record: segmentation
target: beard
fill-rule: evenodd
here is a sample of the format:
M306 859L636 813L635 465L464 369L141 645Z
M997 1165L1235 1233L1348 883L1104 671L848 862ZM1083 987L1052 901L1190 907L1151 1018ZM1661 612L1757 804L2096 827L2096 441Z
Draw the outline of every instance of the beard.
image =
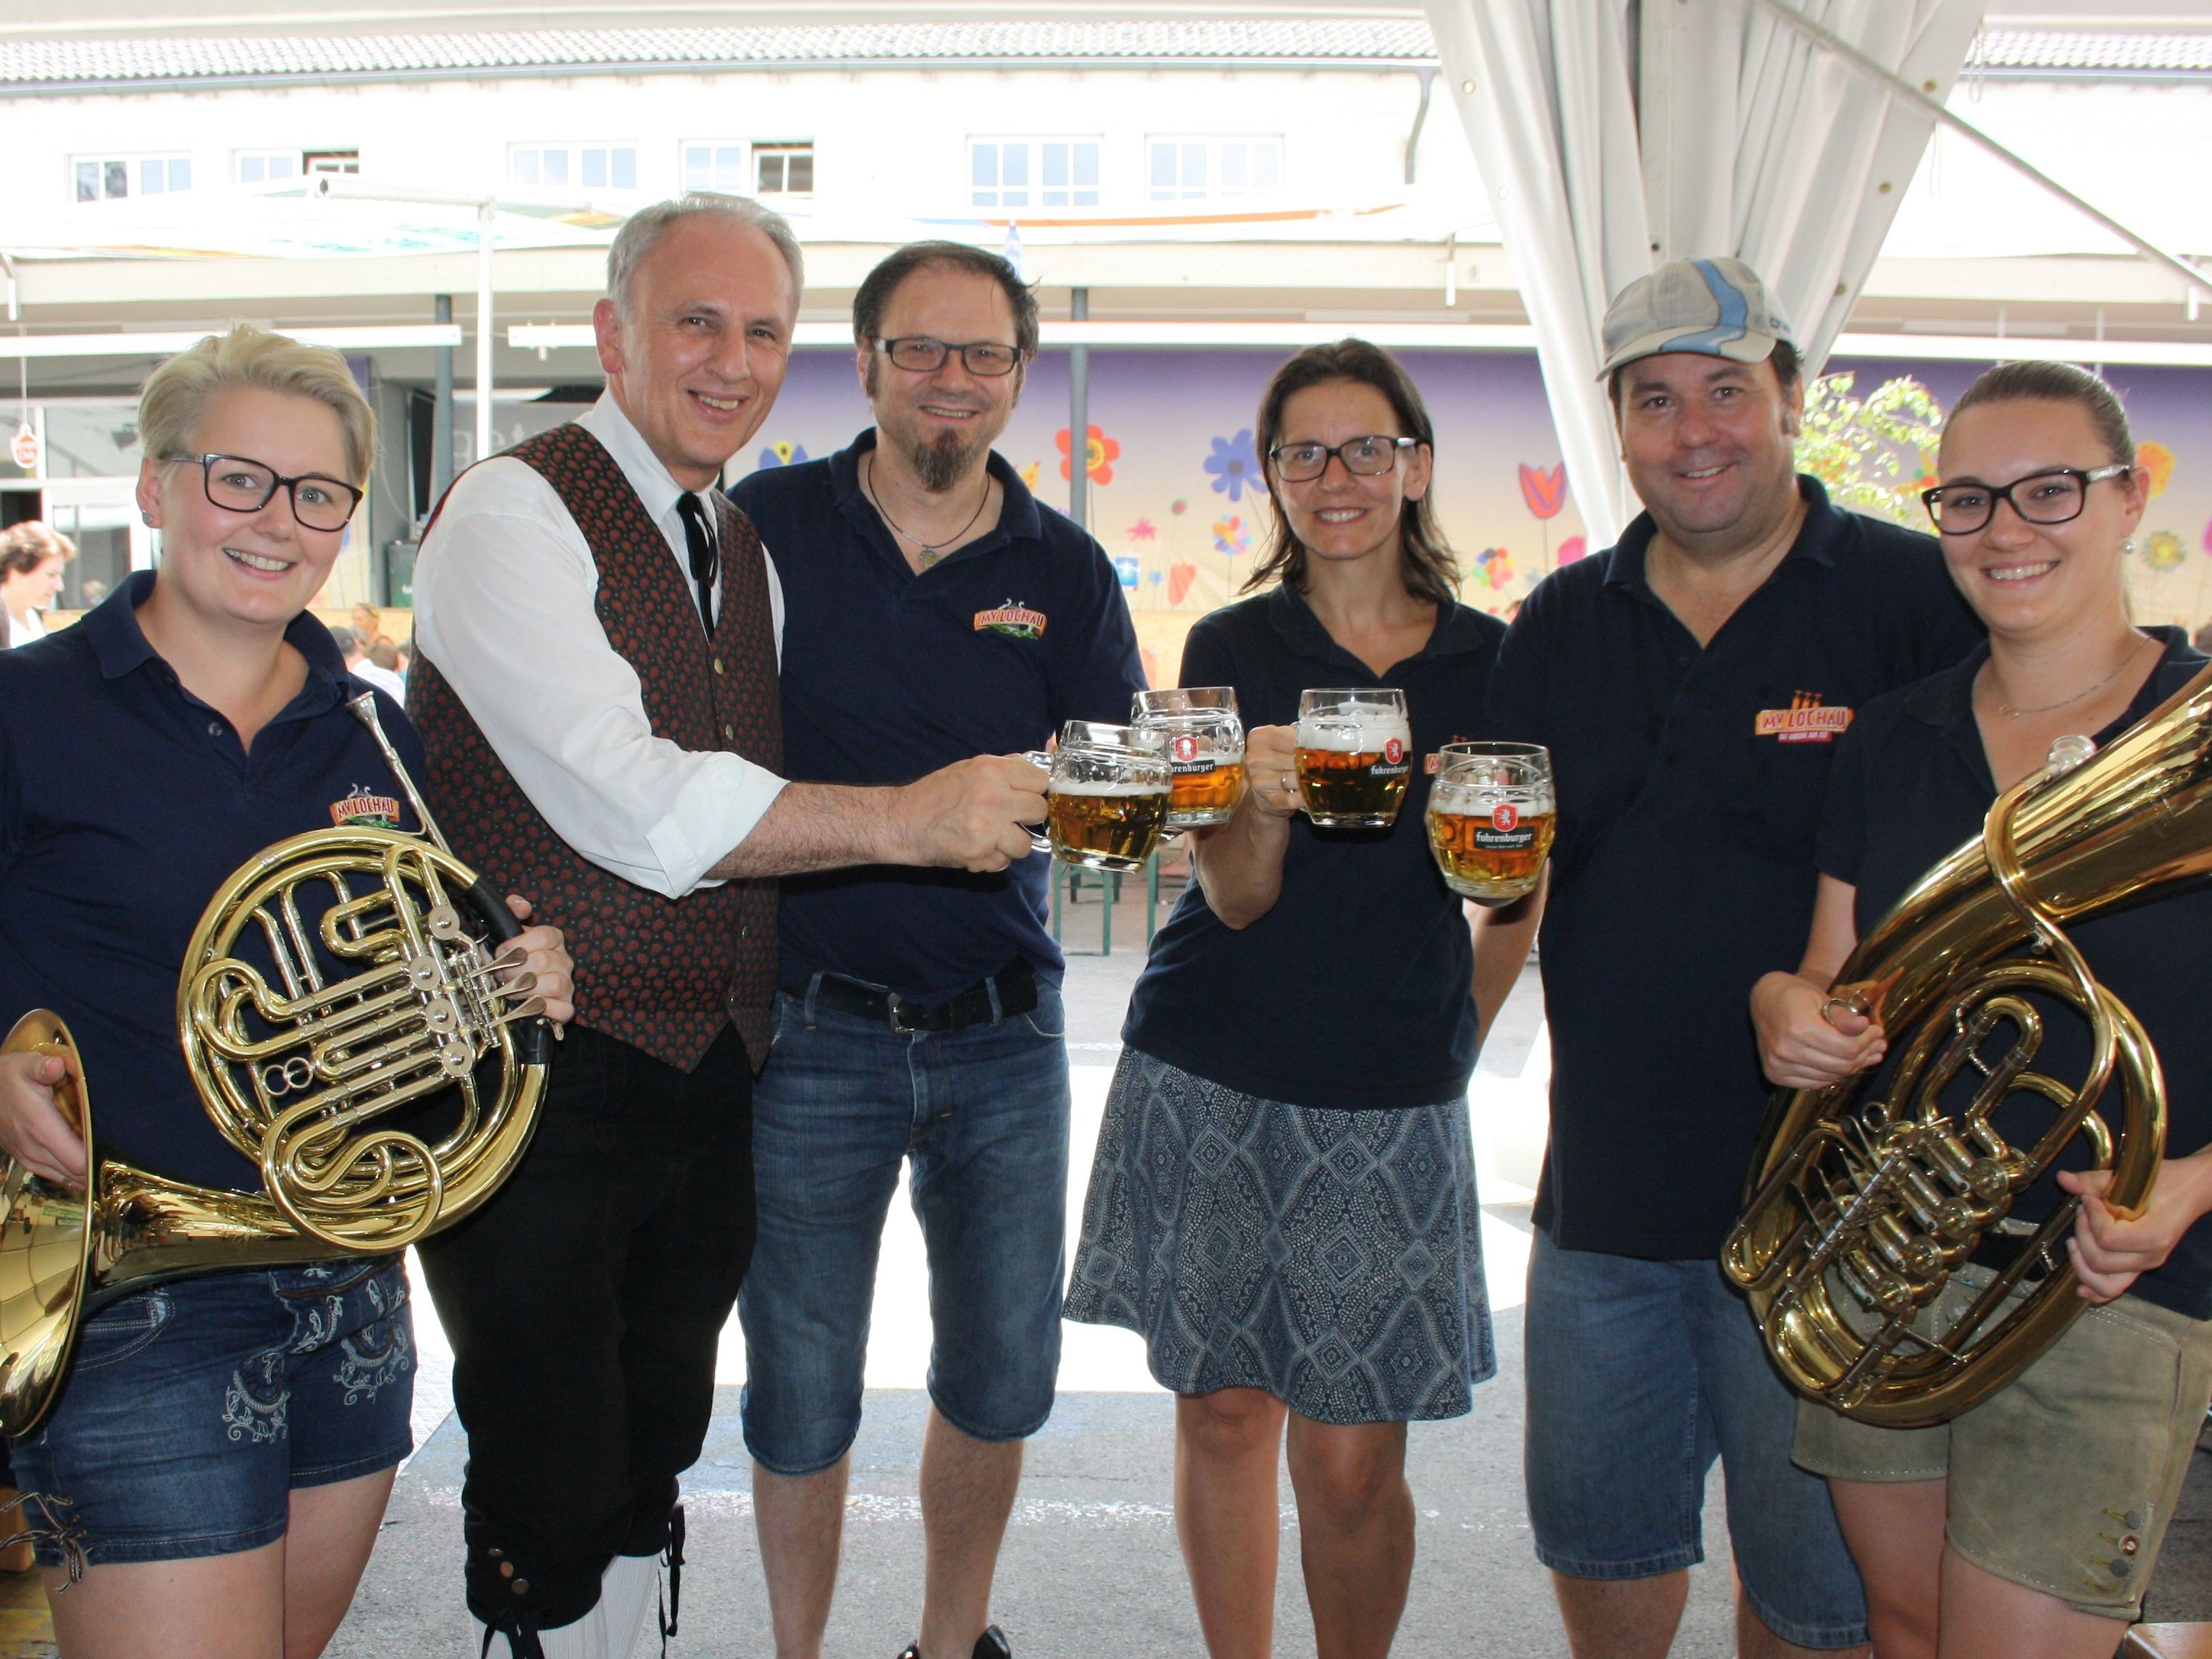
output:
M934 441L922 446L902 441L899 447L925 489L933 494L945 494L953 489L968 477L988 441L963 441L960 434L947 431L939 434Z

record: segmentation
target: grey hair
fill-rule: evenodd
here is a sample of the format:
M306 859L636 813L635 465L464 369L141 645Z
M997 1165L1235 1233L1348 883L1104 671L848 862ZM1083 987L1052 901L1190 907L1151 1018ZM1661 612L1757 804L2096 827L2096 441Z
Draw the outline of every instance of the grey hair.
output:
M694 191L643 208L628 219L608 250L608 292L618 316L628 315L628 289L637 269L660 236L676 222L696 216L712 216L759 231L771 241L783 258L791 276L795 309L805 286L804 261L799 239L784 216L751 198L711 192Z

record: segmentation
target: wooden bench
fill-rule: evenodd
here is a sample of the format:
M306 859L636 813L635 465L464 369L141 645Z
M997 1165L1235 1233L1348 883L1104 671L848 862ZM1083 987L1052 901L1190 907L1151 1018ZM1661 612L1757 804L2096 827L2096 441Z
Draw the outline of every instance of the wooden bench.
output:
M2130 1628L2115 1659L2212 1659L2212 1623L2167 1623L2139 1625Z

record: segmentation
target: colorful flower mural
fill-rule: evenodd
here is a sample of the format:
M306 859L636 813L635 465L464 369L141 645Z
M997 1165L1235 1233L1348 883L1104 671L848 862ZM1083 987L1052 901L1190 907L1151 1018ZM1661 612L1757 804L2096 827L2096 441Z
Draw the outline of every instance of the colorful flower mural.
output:
M2144 441L2137 446L2136 464L2146 473L2148 495L2154 498L2163 493L2171 479L2176 463L2174 453L2168 446L2155 441Z
M1017 470L1026 488L1035 492L1040 476L1042 465L1041 461L1032 460Z
M2150 534L2142 545L2142 556L2146 568L2154 572L2165 573L2178 568L2185 562L2185 553L2180 537L2170 530L2161 530Z
M1135 523L1128 527L1125 533L1128 539L1134 542L1157 542L1158 531L1149 519L1140 517Z
M1486 581L1492 590L1503 589L1512 578L1512 572L1510 552L1503 547L1490 547L1483 550L1474 559L1475 574L1479 580Z
M1179 516L1187 513L1188 505L1188 501L1178 497L1171 502L1170 510L1171 514Z
M791 441L787 440L773 442L760 452L757 464L762 469L805 463L809 458L804 447Z
M1547 470L1522 464L1519 467L1519 481L1523 500L1532 514L1540 520L1548 520L1561 512L1565 501L1565 467L1563 462Z
M1586 537L1579 534L1569 538L1560 544L1557 556L1557 564L1561 566L1576 562L1586 556L1588 551Z
M1168 574L1168 595L1170 606L1179 606L1196 580L1198 570L1195 565L1185 562L1172 566Z
M1233 556L1248 551L1250 545L1250 537L1242 522L1241 515L1232 515L1212 522L1211 527L1216 550L1222 553Z
M1211 441L1212 453L1203 461L1204 471L1214 475L1211 488L1217 493L1225 493L1231 502L1241 501L1244 490L1265 493L1264 477L1255 447L1254 430L1244 427L1231 437L1213 436Z
M1099 426L1092 424L1086 427L1085 474L1090 480L1102 485L1111 484L1113 476L1111 463L1121 454L1119 441L1106 435ZM1069 428L1061 428L1055 435L1055 444L1060 454L1060 477L1072 480L1072 435Z

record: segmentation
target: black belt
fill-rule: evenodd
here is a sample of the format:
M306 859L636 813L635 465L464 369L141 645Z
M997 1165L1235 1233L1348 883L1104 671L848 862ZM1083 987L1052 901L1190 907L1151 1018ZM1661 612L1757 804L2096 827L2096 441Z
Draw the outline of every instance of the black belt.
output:
M886 1022L894 1033L904 1035L951 1031L1034 1010L1037 1001L1036 982L1030 965L1025 957L1017 956L996 974L980 980L942 1003L923 1004L829 974L822 976L812 994L817 1005L838 1012ZM807 994L801 989L789 994L802 998Z

